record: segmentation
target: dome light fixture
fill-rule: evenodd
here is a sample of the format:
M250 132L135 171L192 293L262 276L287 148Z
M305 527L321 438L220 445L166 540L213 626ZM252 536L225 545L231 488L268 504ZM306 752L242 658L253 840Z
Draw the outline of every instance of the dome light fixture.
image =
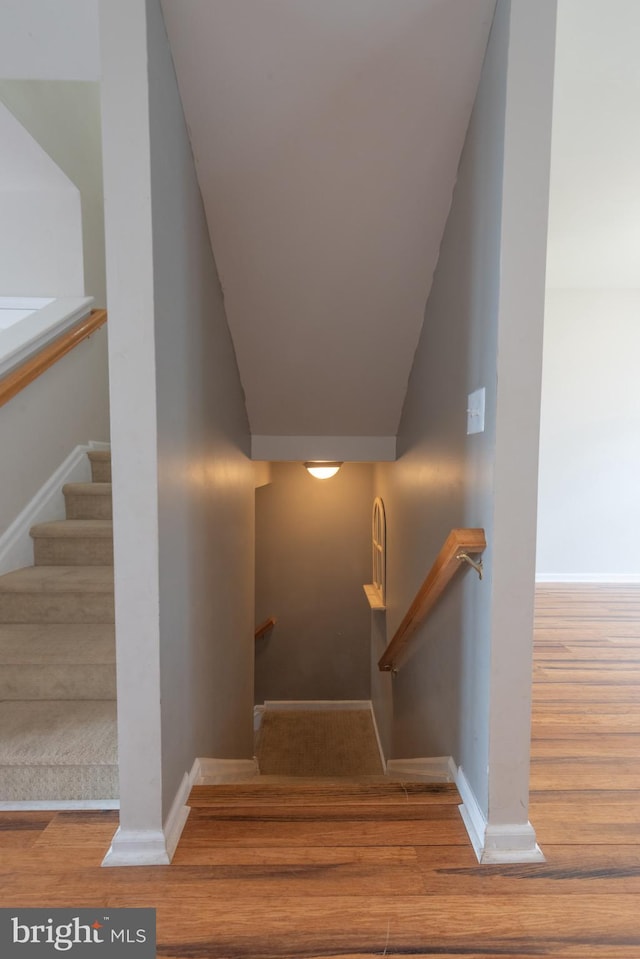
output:
M312 461L303 463L305 467L310 474L316 478L321 479L326 479L334 476L339 470L343 463L335 461Z

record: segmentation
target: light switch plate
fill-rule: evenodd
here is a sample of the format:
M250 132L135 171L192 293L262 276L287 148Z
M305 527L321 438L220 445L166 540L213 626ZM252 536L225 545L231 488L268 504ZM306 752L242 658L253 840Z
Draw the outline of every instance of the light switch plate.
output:
M468 395L467 414L467 435L484 432L485 424L485 388L482 388Z

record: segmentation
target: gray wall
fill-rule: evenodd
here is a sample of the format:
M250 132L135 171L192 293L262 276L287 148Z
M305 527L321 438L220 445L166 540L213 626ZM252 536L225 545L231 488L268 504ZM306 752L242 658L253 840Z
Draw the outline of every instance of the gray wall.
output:
M121 828L111 861L127 860L127 842L144 843L147 863L183 777L197 756L250 756L252 752L253 572L254 498L252 465L247 457L249 434L239 382L158 0L104 0L100 6L103 74L102 92L112 428Z
M640 558L634 536L628 533L640 526L640 505L637 494L640 471L640 395L637 388L637 366L640 355L640 289L549 289L546 303L540 452L537 578L554 581L640 581Z
M0 80L0 99L79 190L82 204L82 230L85 288L86 294L95 297L95 307L106 307L105 255L104 244L104 206L102 176L102 157L99 84L95 82L24 80Z
M550 86L553 45L553 3L530 8L523 0L499 0L475 105L460 164L458 178L400 426L398 463L377 467L375 492L384 498L387 513L388 587L386 633L379 625L373 636L373 697L384 746L392 757L451 755L462 769L486 817L521 823L527 800L536 469L550 115ZM397 627L451 527L485 527L488 543L483 582L470 569L462 572L420 630L416 653L395 680L378 673L374 663ZM486 430L481 434L466 436L467 393L486 387ZM513 735L507 744L496 727L501 723Z
M172 800L180 778L195 756L252 757L253 749L254 468L249 456L250 436L242 392L202 204L159 2L147 2L149 57L152 213L153 222L158 444L161 676L164 801Z
M89 440L109 442L109 408L106 328L102 328L68 354L0 409L0 456L2 463L2 481L0 485L0 536L76 446L86 444Z
M298 463L273 463L271 483L256 490L256 623L274 614L278 622L272 632L256 644L255 701L260 704L266 700L370 699L369 658L370 611L362 586L371 581L371 522L373 466L347 462L333 479L316 480Z

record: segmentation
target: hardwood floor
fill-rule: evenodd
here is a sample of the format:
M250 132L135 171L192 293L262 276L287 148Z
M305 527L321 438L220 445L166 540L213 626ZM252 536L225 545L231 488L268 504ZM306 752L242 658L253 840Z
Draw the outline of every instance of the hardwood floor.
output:
M294 799L280 787L259 799L249 786L231 793L194 790L192 812L171 867L100 870L99 865L116 825L116 813L0 813L0 905L156 906L158 921L158 956L170 959L301 957L437 956L452 959L505 959L518 956L560 959L640 959L640 587L569 588L552 586L539 591L534 672L531 818L548 861L540 865L478 866L457 811L455 790L353 786L349 794L302 784Z

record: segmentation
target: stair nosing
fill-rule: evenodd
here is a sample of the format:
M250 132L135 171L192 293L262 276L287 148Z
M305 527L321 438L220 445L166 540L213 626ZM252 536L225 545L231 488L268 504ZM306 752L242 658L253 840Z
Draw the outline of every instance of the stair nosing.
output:
M92 496L106 496L112 493L112 482L94 481L83 483L67 483L63 485L62 490L64 496L71 495L81 496L85 495Z
M109 519L65 519L35 524L30 530L31 538L52 539L62 538L67 539L82 539L87 538L108 539L113 537L113 521Z

